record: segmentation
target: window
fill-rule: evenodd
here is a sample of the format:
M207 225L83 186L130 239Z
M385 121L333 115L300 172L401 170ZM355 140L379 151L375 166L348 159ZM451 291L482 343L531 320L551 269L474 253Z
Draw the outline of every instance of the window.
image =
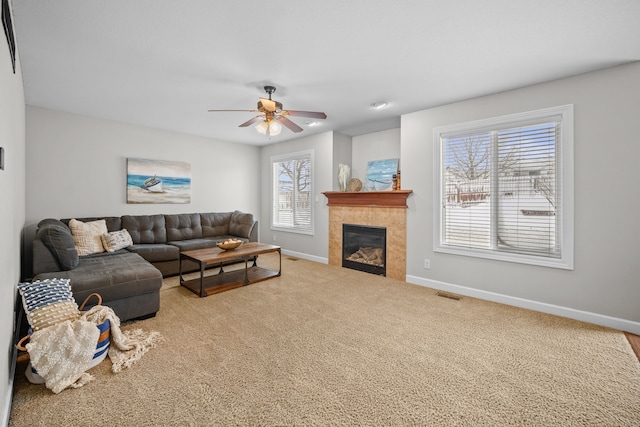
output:
M573 268L573 105L564 106L444 127L434 129L435 188L434 195L434 251L569 269Z
M272 157L271 161L272 165L272 229L308 234L313 234L312 190L313 170L313 151L306 151L282 156Z

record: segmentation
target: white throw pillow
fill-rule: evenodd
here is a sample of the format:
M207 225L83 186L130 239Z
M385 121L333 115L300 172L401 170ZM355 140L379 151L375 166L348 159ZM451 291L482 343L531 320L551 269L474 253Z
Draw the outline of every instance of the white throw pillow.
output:
M101 237L103 246L107 252L113 252L133 245L132 238L130 234L125 228L121 230L104 234Z
M85 223L72 218L69 223L69 227L71 230L78 255L83 256L97 253L101 253L105 251L101 238L102 235L108 233L105 220L99 220Z

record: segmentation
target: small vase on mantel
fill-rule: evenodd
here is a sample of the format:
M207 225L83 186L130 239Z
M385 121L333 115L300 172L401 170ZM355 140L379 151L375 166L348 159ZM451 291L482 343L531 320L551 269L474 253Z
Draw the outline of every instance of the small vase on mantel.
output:
M347 190L347 185L349 181L350 173L350 168L348 165L340 163L339 166L339 172L338 176L340 188L341 193L342 192L346 192Z

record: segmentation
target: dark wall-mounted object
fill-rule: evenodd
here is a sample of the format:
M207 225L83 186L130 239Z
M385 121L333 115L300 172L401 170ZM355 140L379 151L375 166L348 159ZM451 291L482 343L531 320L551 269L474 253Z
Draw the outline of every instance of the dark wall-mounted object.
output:
M9 49L12 62L13 70L14 75L15 73L16 63L15 53L16 49L15 40L10 7L9 0L2 0L2 19L4 30L8 44Z
M0 147L0 170L4 170L4 148L2 147Z

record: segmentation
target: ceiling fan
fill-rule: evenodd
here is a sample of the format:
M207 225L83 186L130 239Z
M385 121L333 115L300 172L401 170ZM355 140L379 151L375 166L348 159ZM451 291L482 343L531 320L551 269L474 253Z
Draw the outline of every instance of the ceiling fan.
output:
M277 136L281 131L283 125L292 131L298 133L304 130L286 116L296 116L320 119L326 119L326 114L322 112L317 112L293 110L284 110L282 105L279 101L272 100L271 96L277 89L273 86L264 86L264 90L268 94L268 98L260 98L257 104L257 110L207 110L210 112L257 112L262 113L239 125L239 127L246 127L259 121L261 122L255 127L261 134Z

